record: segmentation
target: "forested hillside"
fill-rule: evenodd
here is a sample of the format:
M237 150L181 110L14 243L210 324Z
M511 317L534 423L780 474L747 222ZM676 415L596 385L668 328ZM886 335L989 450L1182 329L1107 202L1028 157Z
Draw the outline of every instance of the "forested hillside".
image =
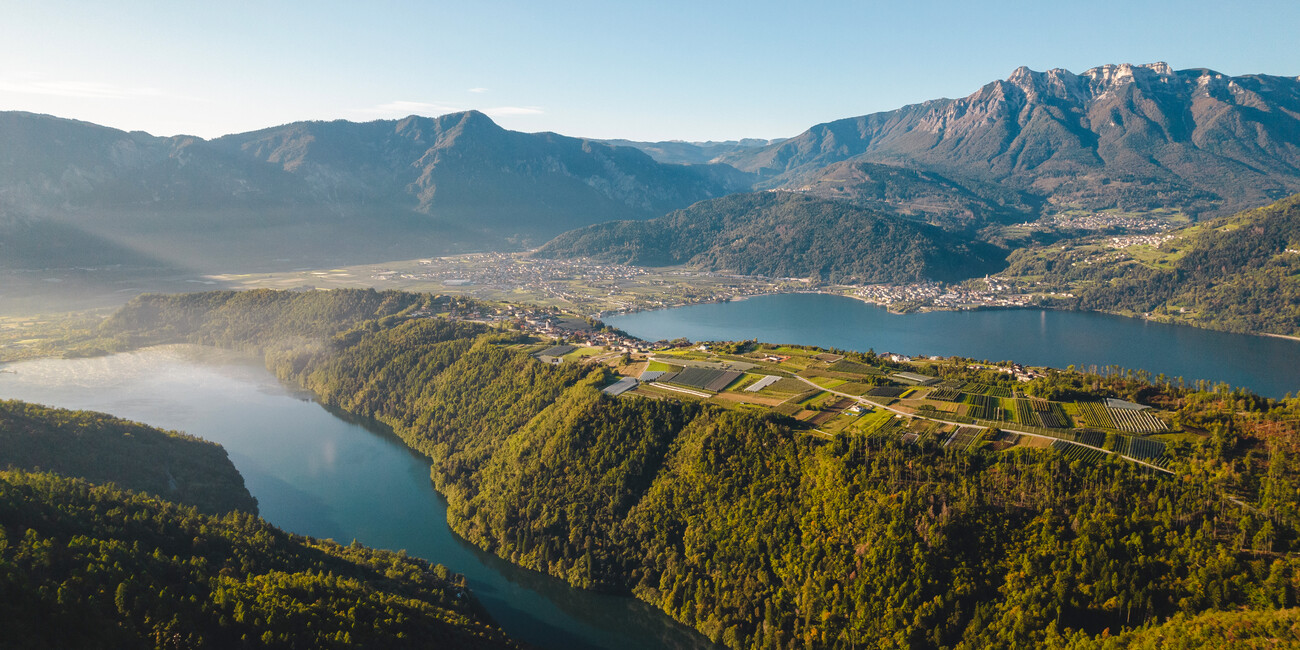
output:
M286 534L250 514L236 512L218 518L153 497L47 473L0 472L0 648L428 648L515 648L498 629L486 622L466 596L463 579L424 561L398 554Z
M1202 392L1120 376L1056 374L1026 386L1032 395L1064 390L1082 394L1139 396L1162 403L1201 435L1174 446L1173 478L1119 461L1089 464L1046 450L958 452L862 437L816 438L779 416L758 416L676 401L605 397L597 389L612 380L605 366L546 365L511 345L520 334L431 318L396 316L340 327L327 344L298 349L263 339L269 366L315 391L323 401L388 422L407 443L431 457L433 479L448 500L454 529L485 549L582 586L636 594L729 647L1091 647L1122 631L1145 644L1167 632L1201 636L1207 643L1282 635L1284 643L1297 643L1292 609L1300 596L1300 500L1297 496L1300 400L1273 401L1229 390ZM204 313L224 313L223 323L263 320L255 310L240 318L232 296L150 297L129 304L113 323L141 322L130 314L143 309L176 338L230 344L237 339L230 326L209 326ZM284 299L290 314L295 300L356 300L349 291ZM263 332L290 330L268 321Z
M845 283L906 282L928 279L953 281L1000 270L1005 252L987 244L965 240L934 227L856 206L844 201L816 199L787 191L735 195L698 203L655 220L609 222L565 233L543 246L535 255L544 258L587 257L607 262L651 266L686 265L720 271L776 277L798 277Z
M1160 246L1153 263L1114 254L1108 259L1061 246L1013 252L1006 274L1040 282L1042 289L1073 292L1075 297L1055 302L1072 308L1154 314L1190 324L1234 331L1300 335L1300 194L1272 205L1197 225L1173 234L1174 238Z
M0 401L0 468L49 471L98 483L113 483L122 488L151 494L175 502L192 506L207 514L223 514L232 510L257 514L257 502L248 492L240 475L221 446L186 434L166 431L99 413L49 408L17 401Z

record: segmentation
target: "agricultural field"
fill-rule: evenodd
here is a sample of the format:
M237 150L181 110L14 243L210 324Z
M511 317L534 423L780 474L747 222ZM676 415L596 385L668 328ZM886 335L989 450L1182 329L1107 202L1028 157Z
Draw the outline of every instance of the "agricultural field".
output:
M980 394L966 394L964 401L968 404L966 415L973 418L995 421L1006 421L1006 411L1002 408L1000 399Z
M1091 427L1109 429L1115 429L1116 427L1103 403L1099 402L1088 401L1086 402L1075 402L1084 425Z
M1146 410L1110 407L1101 402L1090 402L1076 402L1081 417L1088 426L1123 431L1133 433L1149 433L1160 432L1168 430L1168 425L1162 420L1154 416Z
M966 393L971 394L987 395L991 397L1004 398L1012 398L1012 393L1010 389L1003 387L977 383L966 383L958 388Z
M1153 463L1164 458L1166 451L1166 446L1164 442L1143 437L1116 435L1114 452L1133 458Z
M1061 453L1071 460L1080 460L1086 462L1096 462L1104 459L1107 454L1103 451L1086 447L1062 440L1052 441L1051 448Z
M738 371L728 371L696 367L688 367L672 375L665 375L657 381L664 383L668 383L679 386L712 392L720 392L745 373Z
M953 388L941 387L936 387L930 391L926 398L932 400L951 402L960 402L962 399L962 393Z
M1123 408L1106 407L1106 411L1119 430L1136 433L1165 431L1169 428L1164 421L1143 410L1138 410Z
M962 450L970 448L978 443L982 438L985 430L977 427L959 427L941 444L946 448Z

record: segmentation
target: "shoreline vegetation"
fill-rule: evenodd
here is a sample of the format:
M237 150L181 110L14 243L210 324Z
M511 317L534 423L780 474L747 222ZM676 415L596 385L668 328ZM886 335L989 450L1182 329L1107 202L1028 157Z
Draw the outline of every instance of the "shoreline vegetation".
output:
M647 393L613 397L600 393L625 365L616 354L585 353L551 366L532 357L551 343L519 331L442 317L486 311L467 299L372 291L281 293L263 291L141 297L110 319L101 332L127 348L177 341L261 351L278 376L310 389L323 403L386 423L413 448L432 458L431 477L449 502L448 519L457 534L514 563L560 577L577 587L634 594L728 647L848 647L869 639L889 647L1110 647L1111 639L1187 635L1204 616L1230 617L1240 635L1253 638L1285 631L1300 596L1300 506L1296 499L1299 400L1269 400L1223 386L1184 386L1130 371L1094 374L1052 370L1017 383L1014 371L960 361L907 363L837 351L727 343L697 354L761 365L798 363L836 393L889 388L881 404L923 415L945 409L979 409L980 417L1036 423L1034 433L1065 421L1089 422L1107 432L1073 447L1058 433L1048 449L1006 447L1003 438L903 421L891 415L849 416L833 392L794 388L787 412ZM1087 448L1095 446L1141 455L1147 435L1158 438L1175 481ZM1116 426L1177 426L1171 434L1121 435ZM1129 414L1123 403L1156 405L1159 419ZM1122 400L1118 407L1096 407L1101 396ZM802 418L830 434L810 436ZM875 434L862 429L869 422L890 429ZM792 390L779 381L764 391Z

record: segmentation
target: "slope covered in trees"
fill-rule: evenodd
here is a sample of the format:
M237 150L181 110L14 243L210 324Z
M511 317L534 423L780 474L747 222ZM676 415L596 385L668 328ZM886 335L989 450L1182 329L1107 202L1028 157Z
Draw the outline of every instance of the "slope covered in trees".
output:
M1228 621L1249 638L1282 633L1300 594L1300 499L1297 495L1300 400L1273 401L1230 391L1202 392L1119 377L1057 373L1027 388L1035 394L1055 390L1141 396L1162 403L1203 435L1175 447L1174 479L1122 462L1086 463L1044 450L963 453L861 437L815 438L781 419L668 400L609 398L597 390L612 379L605 366L544 365L511 345L519 334L433 319L396 316L343 328L324 345L297 349L266 343L268 365L317 392L323 401L385 421L410 445L431 457L433 479L449 500L449 518L455 530L489 551L581 586L633 593L730 647L966 647L1092 646L1121 631L1151 640L1161 629L1193 631ZM155 299L149 307L156 323L186 317L201 330L204 310L224 309L212 296ZM210 330L191 339L221 341L225 330Z
M0 400L0 468L52 471L65 476L82 478L95 483L113 483L125 489L152 494L171 501L192 506L205 513L221 514L235 510L257 514L257 502L248 492L240 475L220 445L180 433L166 431L99 413L48 408L23 402Z
M1057 301L1060 305L1074 308L1139 313L1153 312L1160 316L1205 327L1235 331L1300 335L1300 194L1265 207L1189 227L1161 246L1155 264L1130 258L1096 263L1092 256L1067 247L1015 251L1006 274L1035 279L1046 289L1073 292L1075 297Z
M249 514L236 512L219 518L152 497L51 474L0 470L0 604L0 648L493 648L516 647L485 621L465 595L463 579L437 566L400 554L290 535Z
M722 271L778 277L807 277L832 282L855 283L904 282L930 279L951 281L976 276L1001 269L1004 252L986 244L959 239L934 227L852 205L848 202L818 199L787 191L733 195L699 203L654 220L610 222L568 232L547 243L534 255L547 258L588 257L607 262L651 266L687 265Z

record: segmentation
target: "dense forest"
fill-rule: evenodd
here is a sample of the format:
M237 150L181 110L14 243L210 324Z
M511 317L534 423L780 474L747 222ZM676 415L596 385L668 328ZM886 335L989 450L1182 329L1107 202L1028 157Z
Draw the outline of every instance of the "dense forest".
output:
M827 200L786 191L734 195L702 202L651 221L620 221L591 226L560 235L534 254L546 258L588 257L607 262L651 266L687 265L750 275L809 278L842 283L912 282L927 279L953 281L997 271L1004 266L1005 252L985 243L964 240L932 226L838 200Z
M269 294L236 307L234 295L146 297L133 301L101 334L121 340L157 340L140 326L184 340L239 345L240 332L258 332L270 368L316 392L324 402L382 420L432 461L432 478L448 499L451 526L474 543L517 563L557 575L578 586L635 594L731 648L1111 646L1123 639L1143 648L1172 633L1208 643L1280 636L1297 643L1295 610L1300 593L1300 473L1294 460L1300 452L1300 399L1271 400L1223 387L1183 387L1130 374L1053 373L1024 387L1031 394L1116 395L1162 404L1198 435L1174 446L1174 478L1119 461L1086 463L1046 450L958 452L862 437L814 438L779 416L747 414L669 400L609 398L597 390L613 378L604 366L544 365L516 346L520 333L414 315L435 298L390 299L408 311L376 310L375 319L340 322L328 339L305 347L278 343L271 334L300 339L291 323L330 300L373 307L383 294L341 291L313 295Z
M222 514L236 510L257 514L257 502L248 492L240 475L221 446L186 434L166 431L99 413L48 408L23 402L0 400L0 469L46 470L99 483L113 483L124 489L152 494L174 502L192 506L207 514Z
M1169 268L1154 268L1132 259L1118 263L1091 263L1067 247L1017 251L1011 254L1007 275L1040 277L1045 290L1073 291L1074 297L1053 301L1060 306L1082 309L1150 313L1200 326L1233 331L1300 335L1300 252L1300 194L1269 206L1198 225L1162 248L1181 247Z
M0 648L396 648L435 647L480 648L514 647L497 628L486 624L466 594L463 578L406 555L290 535L247 513L234 512L218 517L150 496L50 474L8 470L0 474Z

